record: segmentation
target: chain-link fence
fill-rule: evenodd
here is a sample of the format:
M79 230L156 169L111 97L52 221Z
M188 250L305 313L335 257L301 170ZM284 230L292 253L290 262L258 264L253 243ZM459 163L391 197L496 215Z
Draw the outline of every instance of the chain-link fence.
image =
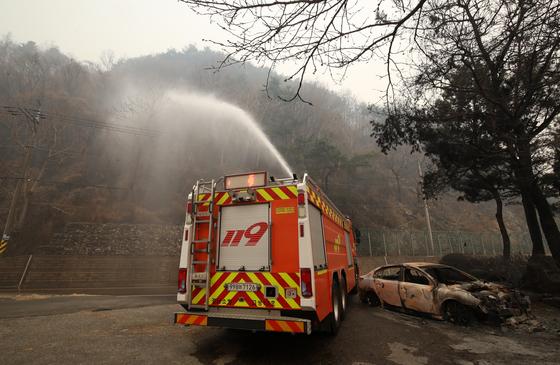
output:
M359 256L442 256L453 253L459 253L473 255L501 255L503 248L502 238L499 232L476 232L454 231L433 231L433 246L426 231L403 231L389 230L383 231L379 230L361 229L361 242L358 246ZM519 254L530 254L532 245L529 234L522 232L510 232L511 248L512 255Z

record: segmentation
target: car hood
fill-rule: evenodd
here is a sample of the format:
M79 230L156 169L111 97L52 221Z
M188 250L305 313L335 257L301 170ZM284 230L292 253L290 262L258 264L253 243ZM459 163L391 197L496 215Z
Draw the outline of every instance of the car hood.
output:
M449 285L448 288L467 292L474 297L480 300L481 305L490 311L500 309L512 309L525 310L529 308L530 304L529 298L517 290L513 290L505 286L496 283L480 281L475 281Z
M467 282L448 285L446 286L452 290L460 290L465 291L470 293L474 296L478 298L488 296L502 297L510 294L510 290L506 287L502 285L494 283L489 282L477 281Z
M474 281L470 282L467 282L454 285L462 289L473 293L478 292L489 291L495 293L502 292L506 292L510 290L506 287L496 283L481 281Z

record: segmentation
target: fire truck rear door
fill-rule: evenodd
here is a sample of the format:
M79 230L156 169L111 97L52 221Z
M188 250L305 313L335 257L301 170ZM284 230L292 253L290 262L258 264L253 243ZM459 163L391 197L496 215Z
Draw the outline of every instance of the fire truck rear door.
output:
M221 208L220 225L220 241L218 266L219 270L233 271L244 270L249 271L270 270L270 223L269 204L250 204L252 205L225 206Z

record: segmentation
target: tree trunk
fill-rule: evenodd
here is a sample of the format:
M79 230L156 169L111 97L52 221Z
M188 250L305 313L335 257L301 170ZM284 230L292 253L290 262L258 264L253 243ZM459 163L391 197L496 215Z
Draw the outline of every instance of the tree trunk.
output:
M402 202L401 192L401 188L400 177L397 175L395 175L396 182L397 186L397 196L399 203Z
M503 245L503 257L507 260L509 260L511 255L511 243L509 235L503 217L503 203L498 193L494 197L496 204L496 219L499 226L500 232L502 237Z
M532 243L532 256L541 256L545 254L543 241L540 227L538 219L533 202L529 194L522 193L522 202L524 210L527 225L530 235Z
M560 268L560 232L556 223L549 203L538 185L535 182L533 185L532 194L535 202L535 206L538 212L542 229L546 238L551 253L558 267Z
M396 182L397 188L397 198L400 204L401 201L402 203L401 192L401 186L400 177L397 171L392 167L390 167L390 170L394 176Z
M519 182L523 192L529 193L532 203L537 210L541 228L544 234L553 257L558 267L560 267L560 232L556 223L554 217L551 207L538 184L533 173L532 166L532 160L529 141L520 138L519 143L519 175L520 178ZM544 255L544 245L541 254Z
M532 189L534 178L532 170L532 162L529 144L528 141L520 140L518 150L519 159L514 161L514 171L521 196L527 224L533 245L532 250L532 256L542 256L545 254L543 241L540 224L535 209L535 203L533 198Z

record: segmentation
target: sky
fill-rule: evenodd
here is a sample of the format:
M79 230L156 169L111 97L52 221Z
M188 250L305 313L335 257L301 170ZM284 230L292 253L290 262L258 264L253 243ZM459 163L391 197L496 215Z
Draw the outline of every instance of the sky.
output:
M185 4L175 0L4 0L0 0L0 37L10 33L13 40L19 42L33 41L43 47L56 46L63 52L81 61L99 62L103 54L112 51L117 58L139 56L163 52L173 48L180 50L191 44L198 47L213 46L203 39L224 40L228 37L216 24L211 24L208 18L194 13ZM307 75L306 79L320 82L329 88L338 92L352 95L360 101L368 103L378 103L386 82L379 76L384 74L385 67L381 61L352 66L343 82L333 81L326 70L321 70L315 75ZM289 65L284 65L278 71L286 73L290 70Z

